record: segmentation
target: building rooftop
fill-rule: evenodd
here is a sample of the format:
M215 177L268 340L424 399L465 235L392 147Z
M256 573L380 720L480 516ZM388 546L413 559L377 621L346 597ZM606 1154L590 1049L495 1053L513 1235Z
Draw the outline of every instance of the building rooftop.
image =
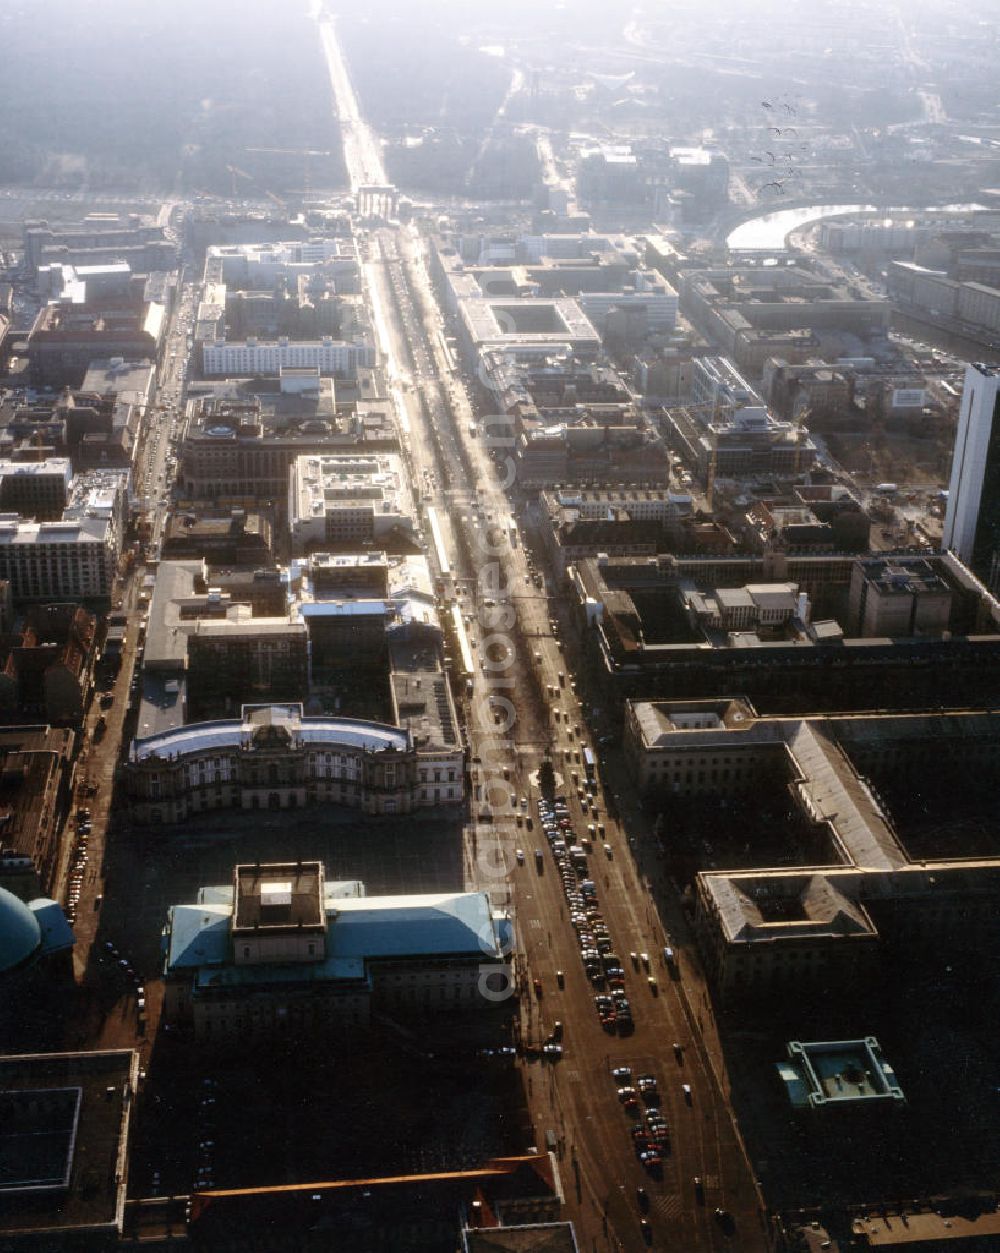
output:
M34 1239L34 1247L62 1247L67 1233L121 1232L126 1192L131 1111L138 1077L138 1053L131 1049L97 1052L0 1056L0 1246L5 1246L5 1238Z
M827 1042L788 1042L788 1062L779 1063L777 1069L793 1106L817 1109L822 1107L870 1104L902 1104L904 1097L892 1067L885 1059L877 1040L870 1036L862 1039Z
M469 340L477 346L516 346L526 344L569 344L578 350L590 348L596 352L600 346L600 336L576 300L565 298L554 299L514 298L491 299L479 297L463 300L460 311Z
M875 587L882 596L909 595L933 591L945 593L950 590L946 581L938 575L929 561L921 558L910 558L902 559L890 557L886 558L861 558L860 563L865 579Z
M233 888L228 885L201 888L196 905L174 905L168 915L167 969L203 968L205 981L363 979L366 961L436 955L481 953L485 959L500 957L508 938L505 921L495 915L487 892L425 894L365 897L362 883L328 884L323 894L320 923L303 921L303 927L327 927L325 959L317 963L285 963L287 969L248 970L231 965L230 935L233 916ZM246 931L253 931L258 909L294 910L300 882L291 866L238 867L236 873L256 871L260 879L247 878ZM293 898L293 905L256 906L252 901L259 882L273 883L272 897ZM285 927L299 924L276 918L274 922L259 924Z
M83 517L51 522L28 522L17 515L2 514L0 518L0 545L31 545L91 543L105 545L107 541L110 522L102 518Z
M514 1215L524 1212L521 1203L531 1199L537 1205L551 1204L550 1212L556 1212L560 1190L550 1154L491 1159L474 1169L426 1174L311 1182L240 1189L206 1189L192 1197L192 1230L197 1242L210 1241L212 1231L229 1237L234 1230L254 1230L259 1225L303 1234L315 1231L319 1209L324 1223L350 1239L356 1231L359 1248L375 1223L383 1230L403 1231L411 1224L425 1221L429 1205L437 1214L454 1215L456 1229L460 1215L477 1198L493 1213L501 1212L509 1201Z
M303 717L300 704L285 707L285 716L273 725L279 725L295 744L314 744L332 745L339 743L373 752L391 749L402 751L409 746L409 736L405 730L385 724L353 719L329 717ZM246 751L253 751L257 732L262 728L252 720L252 707L246 706L242 718L189 724L163 733L133 740L132 760L141 761L153 757L191 754L215 748L241 747Z
M925 1212L901 1215L880 1212L877 1217L855 1219L851 1228L857 1242L855 1247L866 1249L888 1249L912 1247L928 1250L938 1250L953 1243L975 1249L985 1250L995 1247L1000 1237L1000 1211L993 1210L974 1216Z
M148 403L155 375L155 366L152 361L126 362L123 358L116 357L108 359L91 361L81 386L82 392L91 392L101 395L111 392L115 393L119 401L142 406Z
M314 929L323 927L323 870L320 862L237 865L234 872L235 915L233 919L233 933L248 931L254 932L269 929Z
M482 1228L466 1228L463 1232L463 1253L578 1253L579 1248L572 1224L568 1222L556 1222Z

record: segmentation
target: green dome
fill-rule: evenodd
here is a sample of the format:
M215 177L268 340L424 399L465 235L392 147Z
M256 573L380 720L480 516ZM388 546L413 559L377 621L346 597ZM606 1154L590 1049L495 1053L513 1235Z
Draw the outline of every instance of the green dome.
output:
M0 974L23 963L39 946L41 941L41 931L35 916L26 904L7 890L0 887Z

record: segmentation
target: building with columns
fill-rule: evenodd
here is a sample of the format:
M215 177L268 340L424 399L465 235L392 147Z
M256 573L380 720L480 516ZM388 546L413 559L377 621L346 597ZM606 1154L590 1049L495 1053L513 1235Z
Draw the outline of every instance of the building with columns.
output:
M509 917L494 910L487 891L368 897L361 881L326 882L320 861L236 865L231 883L200 888L196 903L171 906L164 931L164 1020L209 1042L301 1033L340 1032L367 1027L372 1009L423 1013L473 1010L490 1006L510 991L512 927Z
M188 724L135 740L125 770L125 789L135 820L148 823L174 823L207 811L226 808L288 810L324 804L349 805L372 815L406 814L421 808L458 804L464 797L464 751L459 743L417 742L411 730L387 724L331 716L305 717L300 703L276 705L244 705L240 718Z

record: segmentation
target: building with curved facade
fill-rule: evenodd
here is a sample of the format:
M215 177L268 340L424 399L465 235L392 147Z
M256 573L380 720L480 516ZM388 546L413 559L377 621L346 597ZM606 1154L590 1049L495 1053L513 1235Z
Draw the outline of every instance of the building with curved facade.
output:
M459 803L464 797L464 755L460 744L419 743L409 730L387 724L330 716L306 717L300 704L244 706L241 718L189 724L134 741L125 772L126 790L134 818L142 823L178 822L192 815L221 808L266 809L303 808L318 804L346 804L371 815L408 813L420 808Z

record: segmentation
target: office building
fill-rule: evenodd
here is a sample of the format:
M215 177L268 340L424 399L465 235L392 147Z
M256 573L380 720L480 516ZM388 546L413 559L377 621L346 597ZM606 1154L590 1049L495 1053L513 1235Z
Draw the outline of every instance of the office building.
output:
M116 554L122 551L130 512L129 495L131 474L124 468L89 469L76 475L70 486L69 497L61 515L63 521L88 519L107 522L111 530L110 542Z
M402 460L396 454L383 453L377 455L359 456L355 455L303 456L296 459L291 468L288 501L288 520L294 554L301 555L313 551L341 547L355 548L360 543L384 544L393 539L406 540L414 533L413 508Z
M231 499L231 503L286 501L291 467L297 457L359 447L394 448L396 442L387 413L351 401L340 401L332 379L317 379L314 390L301 391L298 378L284 371L278 388L210 395L192 404L181 447L178 481L185 498L195 500Z
M23 625L16 633L0 640L0 717L5 721L19 721L26 718L42 718L59 726L79 725L82 720L96 652L96 619L75 604L29 605Z
M1000 367L982 363L967 365L960 408L942 542L943 547L954 552L994 593L1000 586L1000 424L997 420Z
M852 573L849 608L849 622L852 633L860 637L878 637L941 636L948 628L952 610L953 591L926 558L859 558Z
M749 825L713 821L712 840L732 842L718 857L734 869L709 869L697 874L695 932L709 978L723 999L758 998L806 986L853 988L878 974L872 967L887 951L932 951L938 960L952 946L990 952L997 940L996 909L1000 870L991 824L999 716L965 709L913 714L874 713L767 718L741 700L627 702L624 746L641 791L707 803L753 815ZM776 840L774 823L761 825L755 815L782 807L788 823ZM684 831L675 826L663 835L664 852L683 855Z
M17 514L36 521L51 521L61 518L65 506L72 476L71 464L68 458L46 458L38 461L0 461L0 511Z
M244 702L298 701L306 697L308 686L308 634L304 624L285 617L254 617L248 606L236 606L225 617L199 620L188 638L187 672L189 712L192 719L221 716L239 709Z
M0 579L9 580L14 601L43 600L102 601L110 598L120 550L117 546L113 522L109 519L87 517L49 522L28 522L15 515L0 515Z
M42 725L7 726L0 731L0 768L4 781L5 820L0 831L0 881L30 899L55 890L62 814L59 805L60 796L71 769L76 747L76 736L73 730Z
M683 407L669 410L666 419L667 424L684 449L688 462L695 465L703 483L715 478L729 478L737 480L772 479L776 476L795 477L810 469L817 457L817 448L804 427L775 419L762 404L737 408L730 416L724 415L717 420L705 420L702 414Z
M161 245L167 242L165 229L152 218L144 218L132 213L126 218L113 213L91 213L80 222L60 222L51 224L45 220L27 220L23 226L23 242L26 266L32 270L44 263L46 253L65 247L75 255L89 250L112 249L121 257L127 251L139 252L148 245ZM168 266L140 266L135 268L172 268Z
M725 690L740 692L767 710L808 712L815 709L908 708L978 703L1000 673L1000 606L952 552L925 559L951 593L951 609L946 630L893 636L859 637L849 615L850 588L857 558L846 554L800 554L772 551L759 556L703 554L584 559L568 570L582 641L606 687L605 698L611 701L622 695L667 696L679 699L705 699ZM778 635L743 629L724 633L704 629L685 612L684 599L690 588L709 594L715 589L774 582L793 583L809 598L809 621L796 614Z
M206 272L213 263L218 267L219 279L229 288L246 291L265 291L281 281L294 283L300 277L322 275L336 282L338 291L351 291L356 288L359 272L356 249L352 239L327 237L308 240L289 240L272 243L230 244L210 246L206 254Z
M330 337L307 341L293 341L286 338L266 342L250 337L243 341L220 340L202 343L202 372L209 377L279 376L282 370L289 367L317 368L323 375L354 376L360 369L377 365L376 347L365 340L352 341L336 340Z
M202 557L212 566L235 567L252 567L260 570L273 568L274 562L274 539L271 519L266 512L236 508L223 511L207 509L188 509L170 514L163 529L160 555L162 560L190 560Z
M132 362L157 360L166 329L167 312L163 303L128 300L80 305L65 301L46 305L39 311L28 338L27 354L32 382L39 385L80 387L92 361L99 358L119 357Z
M723 416L731 416L736 410L748 406L759 406L763 404L759 394L727 357L721 356L694 357L691 364L691 402L702 412L705 421L716 420Z

